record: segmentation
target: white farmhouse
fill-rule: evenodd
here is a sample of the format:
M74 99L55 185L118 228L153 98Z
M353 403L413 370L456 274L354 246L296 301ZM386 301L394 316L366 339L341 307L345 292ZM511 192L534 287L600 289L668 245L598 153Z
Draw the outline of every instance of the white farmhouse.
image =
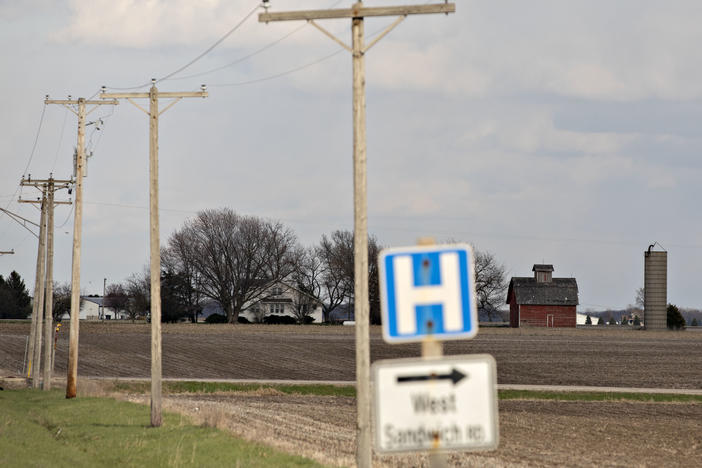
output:
M322 323L323 317L321 301L289 284L281 282L269 287L260 297L243 308L240 315L251 322L260 323L267 317L273 315L279 315L291 317L296 317L302 313L307 315L316 323ZM214 313L226 315L226 313L216 301L212 301L203 307L202 321Z
M80 301L80 307L79 320L120 320L129 318L124 311L116 311L111 307L104 307L103 302L104 298L96 296L81 296ZM65 313L61 316L61 320L70 320L70 313Z

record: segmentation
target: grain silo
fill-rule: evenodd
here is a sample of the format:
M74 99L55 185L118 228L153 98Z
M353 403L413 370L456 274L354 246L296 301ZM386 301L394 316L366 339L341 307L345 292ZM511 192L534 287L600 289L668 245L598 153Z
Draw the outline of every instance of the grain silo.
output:
M667 326L667 251L652 251L655 244L650 246L644 253L645 264L644 273L644 324L646 329L651 330L665 330Z

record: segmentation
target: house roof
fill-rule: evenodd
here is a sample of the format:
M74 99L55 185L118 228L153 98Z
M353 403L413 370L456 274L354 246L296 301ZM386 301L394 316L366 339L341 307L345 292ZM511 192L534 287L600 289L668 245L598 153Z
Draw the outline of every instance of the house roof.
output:
M553 272L554 268L552 264L534 264L533 267L532 271L547 272Z
M574 305L578 305L578 290L576 278L553 278L551 282L537 282L535 278L531 277L513 277L510 282L507 295L507 303L510 303L511 296L513 293L517 304L536 305L562 305L567 306Z
M81 299L85 301L92 302L100 306L103 306L103 297L87 296L80 296Z

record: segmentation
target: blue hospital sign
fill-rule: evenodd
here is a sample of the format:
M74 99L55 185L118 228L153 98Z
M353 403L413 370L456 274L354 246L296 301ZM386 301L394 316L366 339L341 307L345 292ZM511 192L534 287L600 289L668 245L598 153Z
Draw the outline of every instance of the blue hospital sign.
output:
M477 334L478 324L475 294L473 252L469 245L460 244L454 245L409 247L385 249L379 254L379 269L383 334L386 343L421 341L430 335L438 340L463 339L472 338Z

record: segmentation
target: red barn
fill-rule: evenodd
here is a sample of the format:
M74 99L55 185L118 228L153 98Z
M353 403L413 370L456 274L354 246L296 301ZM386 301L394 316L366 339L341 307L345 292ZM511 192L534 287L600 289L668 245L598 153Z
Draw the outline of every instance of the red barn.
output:
M515 328L521 326L544 327L576 327L576 307L578 303L578 290L576 278L553 278L551 273L555 270L552 265L535 264L533 267L534 277L512 277L509 285L506 303L510 305L510 326Z

